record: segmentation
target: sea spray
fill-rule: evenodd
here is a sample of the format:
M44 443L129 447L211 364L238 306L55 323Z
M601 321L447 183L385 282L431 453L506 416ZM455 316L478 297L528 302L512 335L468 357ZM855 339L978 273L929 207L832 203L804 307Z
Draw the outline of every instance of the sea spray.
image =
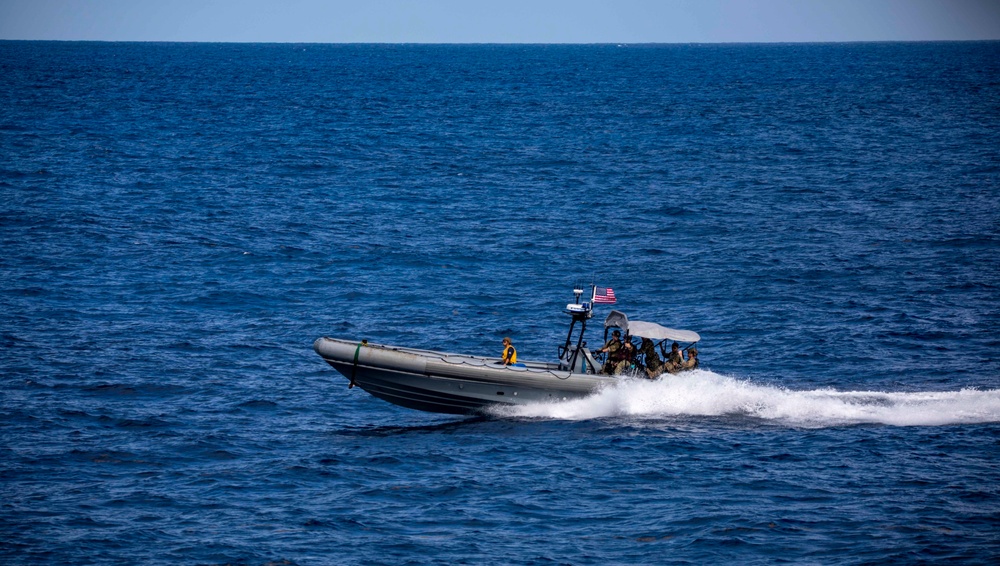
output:
M963 389L958 391L888 392L864 391L840 391L833 389L797 390L722 375L708 371L698 370L686 374L664 376L654 381L625 377L620 383L585 398L562 402L499 407L492 410L493 414L503 416L581 420L620 416L656 418L682 416L746 416L778 422L792 426L822 427L872 423L899 426L924 426L1000 422L1000 390Z

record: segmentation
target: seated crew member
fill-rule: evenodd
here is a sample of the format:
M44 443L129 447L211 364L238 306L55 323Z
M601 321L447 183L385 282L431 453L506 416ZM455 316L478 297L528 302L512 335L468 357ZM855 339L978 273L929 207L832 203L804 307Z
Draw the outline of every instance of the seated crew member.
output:
M504 347L502 355L502 362L505 366L517 363L517 355L516 350L513 346L510 337L504 337L502 341Z
M668 354L664 351L665 358L664 369L668 372L673 374L681 370L683 360L682 355L677 342L674 342L671 347L671 352Z
M688 359L681 364L681 369L686 370L690 370L695 369L699 366L698 357L698 350L694 347L692 347L687 350L688 355Z
M607 358L600 373L609 374L613 373L616 364L621 361L621 353L622 343L620 337L622 333L618 330L612 331L612 338L607 341L603 347L595 352L596 354L603 353L608 353Z
M635 366L635 348L631 341L627 339L620 350L621 354L621 359L616 363L613 374L619 375L634 368Z
M645 370L648 377L653 378L657 377L662 371L663 362L656 353L652 340L647 338L643 338L640 346L639 353L643 354L645 362Z

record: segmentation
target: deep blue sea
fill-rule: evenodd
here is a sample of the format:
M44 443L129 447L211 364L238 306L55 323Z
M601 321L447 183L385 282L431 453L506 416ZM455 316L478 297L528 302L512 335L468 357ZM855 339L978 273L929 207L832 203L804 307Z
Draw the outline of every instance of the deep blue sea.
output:
M343 45L0 42L0 560L5 564L281 564L862 564L1000 561L1000 43L885 43L748 45ZM311 350L321 335L499 357L502 336L512 336L522 359L552 361L565 336L574 285L613 286L621 309L633 318L700 332L701 370L656 381L629 381L587 399L463 418L406 410L354 389ZM601 342L602 306L589 332L590 344Z

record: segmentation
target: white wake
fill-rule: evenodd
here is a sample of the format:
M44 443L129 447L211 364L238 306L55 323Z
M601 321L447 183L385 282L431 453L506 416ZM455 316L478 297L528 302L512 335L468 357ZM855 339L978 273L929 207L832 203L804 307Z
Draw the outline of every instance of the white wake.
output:
M899 426L924 426L1000 422L1000 389L985 390L969 389L947 392L906 392L838 391L833 389L795 390L727 377L708 371L697 370L676 376L667 375L656 381L637 379L627 380L586 398L556 403L542 403L498 408L493 413L500 416L531 417L576 420L626 416L642 417L705 416L739 415L771 420L794 426L833 426L853 424L876 423Z

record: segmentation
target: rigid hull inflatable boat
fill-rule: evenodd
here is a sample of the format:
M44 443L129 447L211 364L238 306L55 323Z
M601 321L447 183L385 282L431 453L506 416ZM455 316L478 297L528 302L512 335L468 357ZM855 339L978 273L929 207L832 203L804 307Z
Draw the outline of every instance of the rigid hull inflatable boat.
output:
M560 401L584 397L618 382L620 377L600 373L602 366L587 347L583 338L587 322L593 315L593 301L580 303L581 290L576 290L577 302L567 306L566 312L573 318L564 346L559 347L559 363L527 362L505 365L500 359L409 348L323 337L315 341L314 350L329 364L348 379L350 387L357 386L376 397L404 407L432 412L456 414L474 413L490 405L509 405ZM668 329L653 323L633 321L632 325L645 337L661 340L680 340L694 344L701 338L694 332ZM641 335L635 332L629 333L629 321L623 313L613 311L606 321L605 335L612 326L624 329L626 337Z
M513 404L562 400L586 396L606 384L616 382L617 378L606 375L575 373L561 368L560 364L529 362L506 366L497 359L390 346L329 338L319 338L313 348L332 366L356 385L374 396L405 407L433 412L460 414L472 413L490 404Z

